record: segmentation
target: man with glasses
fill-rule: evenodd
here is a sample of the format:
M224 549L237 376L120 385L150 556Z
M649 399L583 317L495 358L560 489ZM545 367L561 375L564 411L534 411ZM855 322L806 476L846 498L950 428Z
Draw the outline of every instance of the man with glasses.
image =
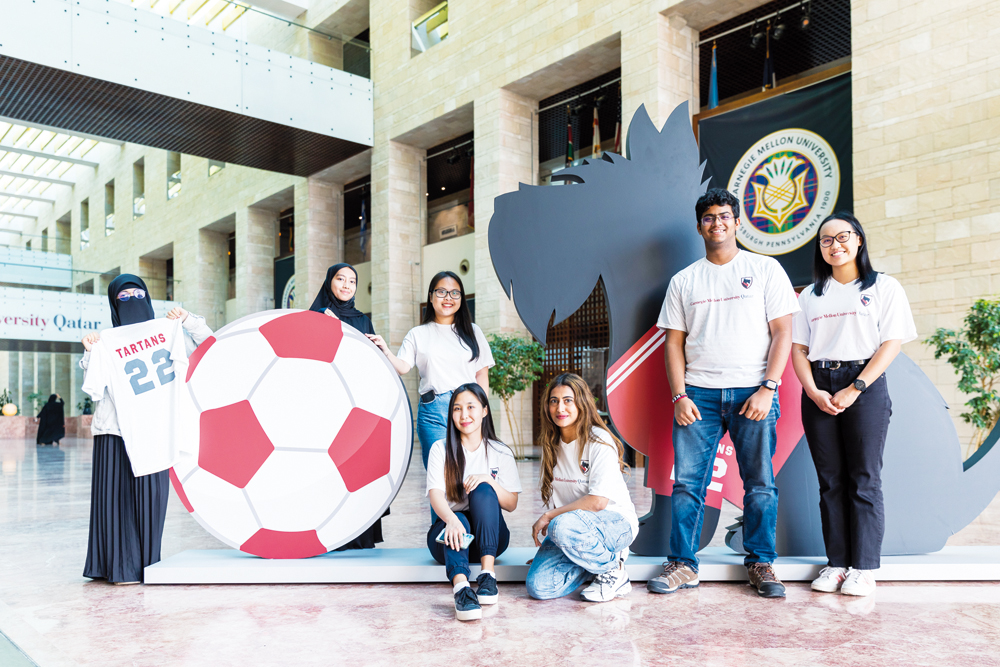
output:
M792 315L800 310L789 277L775 259L738 249L735 232L740 224L740 200L724 189L710 189L696 203L697 231L705 242L706 256L672 277L656 326L666 331L666 362L673 403L674 486L672 491L670 553L662 574L648 582L647 589L655 593L670 593L699 585L697 552L702 529L705 496L712 476L719 441L729 431L744 486L744 543L749 580L762 597L784 597L786 591L770 565L776 557L775 534L778 499L771 460L776 448L776 422L779 416L778 385L791 349Z

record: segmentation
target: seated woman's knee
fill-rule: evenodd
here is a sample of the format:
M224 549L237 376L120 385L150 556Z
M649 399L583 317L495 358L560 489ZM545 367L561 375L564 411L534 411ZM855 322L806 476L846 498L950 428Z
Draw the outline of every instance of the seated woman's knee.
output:
M498 497L496 492L492 486L483 482L477 486L473 491L468 494L470 503L481 503L486 502L499 503Z

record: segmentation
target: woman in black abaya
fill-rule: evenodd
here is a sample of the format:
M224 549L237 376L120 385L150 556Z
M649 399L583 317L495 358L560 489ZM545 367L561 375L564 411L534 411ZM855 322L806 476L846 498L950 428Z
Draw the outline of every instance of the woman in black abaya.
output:
M331 315L369 336L376 334L370 319L355 307L355 297L357 289L358 275L354 267L346 263L340 263L329 267L324 283L309 310ZM352 541L336 549L341 550L374 548L377 543L383 542L381 519L378 519L374 524ZM388 507L383 516L390 514Z
M64 411L64 401L56 394L52 394L38 415L38 430L36 444L43 445L59 444L60 440L65 437Z
M143 579L144 567L160 561L161 543L169 492L168 470L136 477L122 439L115 404L106 389L103 399L98 401L92 425L94 437L90 531L84 576L117 584L140 583ZM123 273L112 281L108 289L113 327L135 324L155 319L147 288L140 277ZM213 333L203 319L178 307L167 313L167 319L181 319L186 336L186 346L189 354ZM86 352L80 363L81 368L88 369L91 348L101 337L94 332L82 339Z

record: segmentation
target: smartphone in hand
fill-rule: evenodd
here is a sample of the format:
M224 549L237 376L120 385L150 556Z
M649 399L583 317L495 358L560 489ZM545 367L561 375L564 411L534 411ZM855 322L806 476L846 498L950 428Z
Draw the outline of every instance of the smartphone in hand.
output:
M461 547L462 550L467 549L475 537L469 533L465 533L462 540ZM439 543L444 544L447 546L444 538L446 529L442 529L442 530L436 538L435 541Z

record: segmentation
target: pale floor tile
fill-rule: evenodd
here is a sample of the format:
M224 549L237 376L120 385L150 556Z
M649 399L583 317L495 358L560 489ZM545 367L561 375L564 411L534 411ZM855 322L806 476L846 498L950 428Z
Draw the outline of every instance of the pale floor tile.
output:
M481 623L459 624L454 619L449 585L168 586L116 587L82 578L89 514L91 441L66 439L58 450L24 441L0 441L0 629L40 665L442 665L658 665L712 667L1000 665L1000 584L882 584L871 599L812 593L805 584L790 584L786 600L761 600L744 584L711 584L665 597L650 595L639 584L628 598L597 606L569 598L544 603L528 599L523 585L502 585L500 602ZM419 457L415 457L410 475L385 522L386 547L411 547L424 545L427 515ZM195 522L172 495L162 551L165 557L186 549L222 547ZM524 494L519 509L508 517L514 546L530 545L530 526L542 509L535 487L538 463L521 463ZM949 544L1000 544L1000 500L996 500L981 518L953 537ZM650 506L650 491L641 487L642 470L635 470L630 485L640 514ZM726 508L713 543L721 544L725 526L738 511Z

